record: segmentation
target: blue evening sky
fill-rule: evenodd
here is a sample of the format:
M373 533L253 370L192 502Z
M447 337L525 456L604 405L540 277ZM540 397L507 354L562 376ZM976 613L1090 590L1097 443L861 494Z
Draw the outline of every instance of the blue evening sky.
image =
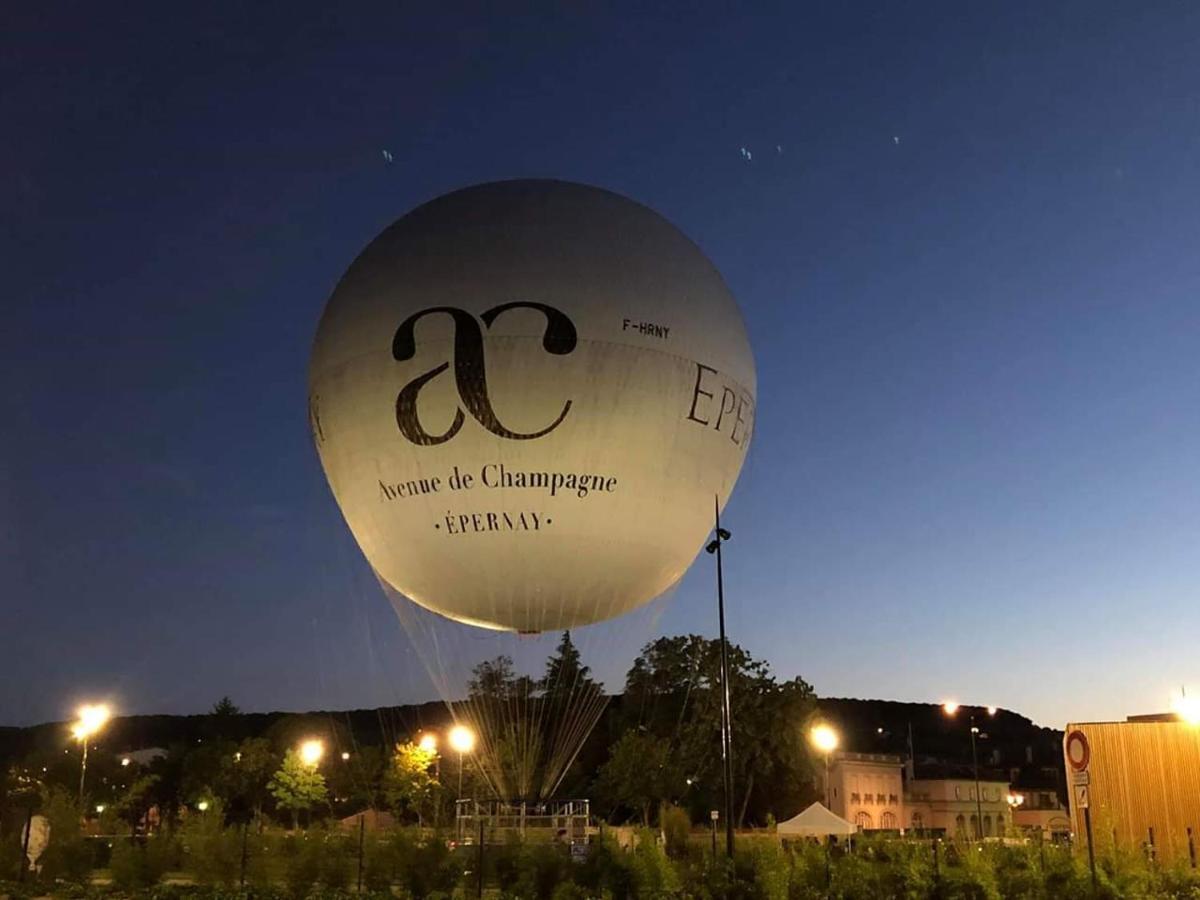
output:
M306 432L306 361L317 317L337 277L371 237L417 203L466 184L514 176L555 176L605 186L653 206L694 237L718 266L742 304L760 369L756 442L727 516L731 638L827 695L996 703L1048 725L1162 709L1179 684L1200 685L1200 478L1200 8L1191 3L551 4L516 15L513 5L303 3L281 4L30 4L9 11L0 44L0 258L5 276L0 346L0 724L64 717L80 698L109 695L126 711L200 712L225 692L249 709L365 706L434 696L395 618L340 522ZM711 560L700 559L656 626L663 632L715 631ZM630 659L592 660L608 676Z

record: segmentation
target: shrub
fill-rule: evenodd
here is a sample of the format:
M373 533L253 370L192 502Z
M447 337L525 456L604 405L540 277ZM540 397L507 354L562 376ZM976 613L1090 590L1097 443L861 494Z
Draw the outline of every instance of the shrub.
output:
M663 804L660 811L660 825L664 838L666 853L672 859L682 859L688 856L691 821L687 812L680 807L670 804Z
M39 861L42 866L42 879L52 882L58 880L79 883L84 882L91 873L93 858L93 849L82 835L80 829L81 816L73 798L64 791L56 789L50 792L43 805L42 814L48 819L50 827L49 841L45 851Z
M159 834L145 840L125 839L114 842L110 864L111 875L114 886L124 889L148 888L157 884L175 863L177 852L176 843L171 835Z
M242 828L223 828L223 815L219 803L205 814L191 817L179 830L178 834L182 845L184 869L201 885L235 886L239 883L241 874Z
M592 897L606 894L619 898L629 897L633 890L633 878L627 855L618 845L617 841L609 834L603 834L590 845L588 855L583 864L579 867L575 878L576 882L587 888Z
M648 829L640 829L637 834L637 840L630 854L630 873L632 884L632 895L639 900L646 898L657 898L667 894L678 892L680 888L678 875L664 851L657 843L654 833Z

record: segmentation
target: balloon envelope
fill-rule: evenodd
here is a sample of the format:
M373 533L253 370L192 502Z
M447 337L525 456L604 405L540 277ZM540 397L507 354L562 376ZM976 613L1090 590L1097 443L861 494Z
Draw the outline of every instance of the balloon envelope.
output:
M499 629L534 632L575 627L619 615L660 595L681 577L711 530L715 501L725 504L752 438L756 384L753 359L738 308L718 272L690 240L654 211L608 191L565 182L536 180L489 183L439 197L398 220L364 250L337 285L320 322L311 361L309 409L313 436L330 486L356 539L381 579L422 606L461 622Z

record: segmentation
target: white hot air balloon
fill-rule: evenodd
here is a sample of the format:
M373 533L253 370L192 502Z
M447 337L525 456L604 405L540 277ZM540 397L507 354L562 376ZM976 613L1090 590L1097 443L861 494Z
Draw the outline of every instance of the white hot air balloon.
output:
M722 506L734 486L752 436L756 386L753 358L737 305L719 274L694 243L657 213L624 197L597 188L559 181L521 180L478 185L439 197L401 218L366 247L337 285L318 327L310 368L310 420L321 463L349 527L380 579L418 604L453 620L494 629L535 632L576 627L618 616L661 595L684 574L711 529L715 497Z

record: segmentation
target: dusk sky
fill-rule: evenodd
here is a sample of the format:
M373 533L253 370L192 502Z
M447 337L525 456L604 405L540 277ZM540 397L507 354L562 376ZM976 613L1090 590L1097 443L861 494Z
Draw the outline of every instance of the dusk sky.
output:
M730 637L785 676L802 675L821 695L999 704L1047 725L1162 710L1182 683L1200 689L1200 100L1200 7L1190 3L784 4L749 15L728 4L679 4L657 16L635 5L551 4L523 16L435 4L300 4L129 5L121 9L32 3L8 9L0 46L0 258L6 278L0 332L0 725L66 718L81 699L109 697L121 712L201 712L226 693L247 710L345 708L436 698L400 624L347 532L327 487L306 427L306 367L318 316L338 278L371 237L416 205L456 187L507 177L559 177L613 189L657 209L703 247L740 301L759 368L756 441L724 519L735 535L725 555ZM716 632L712 561L697 561L655 626L659 633ZM616 687L633 656L589 660Z

